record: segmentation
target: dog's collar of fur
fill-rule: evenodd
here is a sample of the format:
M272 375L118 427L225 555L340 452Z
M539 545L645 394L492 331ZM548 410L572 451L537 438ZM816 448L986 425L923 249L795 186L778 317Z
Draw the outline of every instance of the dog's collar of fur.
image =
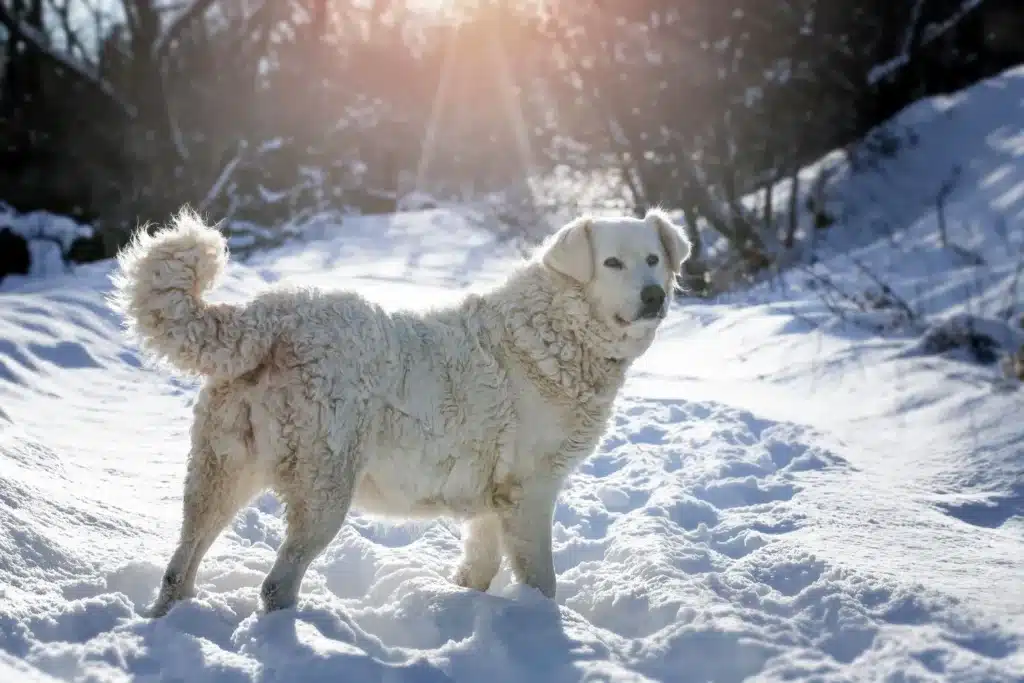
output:
M536 382L546 387L546 391L585 403L610 386L617 385L631 360L609 353L614 343L594 327L596 322L589 318L589 308L585 302L571 295L565 296L560 292L549 300L550 309L559 310L559 314L532 318L525 328L515 329L507 328L506 344L509 351L523 362Z

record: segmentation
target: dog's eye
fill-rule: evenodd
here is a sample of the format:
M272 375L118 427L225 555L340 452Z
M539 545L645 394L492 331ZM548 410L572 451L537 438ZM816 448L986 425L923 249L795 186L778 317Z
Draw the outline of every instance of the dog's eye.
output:
M659 258L656 254L651 254L647 257L646 261L648 265L653 267L659 263Z
M609 268L616 269L622 269L624 266L623 262L619 259L615 257L609 257L604 261L604 265Z

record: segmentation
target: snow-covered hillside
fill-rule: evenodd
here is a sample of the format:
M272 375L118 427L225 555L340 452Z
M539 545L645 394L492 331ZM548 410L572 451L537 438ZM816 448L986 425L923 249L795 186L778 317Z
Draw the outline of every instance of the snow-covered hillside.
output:
M830 317L814 275L795 271L786 281L712 303L679 301L654 347L635 369L602 447L572 478L556 510L555 552L559 596L554 604L513 586L505 568L486 595L457 588L447 580L459 552L458 528L447 522L387 524L356 514L306 577L299 609L256 615L258 587L283 536L279 504L269 493L253 501L214 545L200 571L200 594L157 621L139 616L151 599L176 538L192 386L150 370L124 341L104 302L109 262L50 279L8 278L0 289L0 681L386 681L390 683L565 681L1021 681L1024 666L1024 395L1001 380L997 366L919 352L919 328L880 335ZM951 239L986 259L982 269L936 243L933 205L923 200L897 242L870 240L819 265L831 280L856 293L878 284L865 273L878 273L916 310L923 326L955 313L977 313L995 320L1006 306L1024 241L1024 151L1008 142L1021 131L1024 72L1014 72L983 86L1005 94L1002 114L988 112L983 90L963 95L948 117L990 120L970 138L922 137L919 151L957 149L964 162L999 158L991 174L969 175L947 208ZM298 243L233 264L219 298L244 297L276 280L358 288L387 306L426 306L499 278L512 257L451 211L349 220ZM1003 200L1004 231L979 218ZM887 319L884 307L858 318Z

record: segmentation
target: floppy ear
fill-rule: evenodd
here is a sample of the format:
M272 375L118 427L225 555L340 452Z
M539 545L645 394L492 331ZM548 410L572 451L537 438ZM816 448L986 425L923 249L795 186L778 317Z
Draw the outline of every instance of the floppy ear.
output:
M656 227L664 249L674 272L678 274L682 269L682 264L690 257L692 248L690 243L681 227L674 224L666 212L659 209L650 209L645 216L645 222Z
M543 264L549 268L582 283L587 283L593 278L594 270L591 242L591 219L587 217L580 217L559 229L544 248L542 259Z

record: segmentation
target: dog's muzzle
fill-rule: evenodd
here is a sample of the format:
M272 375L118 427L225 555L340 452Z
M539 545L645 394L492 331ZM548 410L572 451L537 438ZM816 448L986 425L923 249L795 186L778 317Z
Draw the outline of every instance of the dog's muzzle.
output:
M637 319L655 319L663 317L666 298L666 293L663 287L659 285L652 284L644 286L640 293L641 303Z

